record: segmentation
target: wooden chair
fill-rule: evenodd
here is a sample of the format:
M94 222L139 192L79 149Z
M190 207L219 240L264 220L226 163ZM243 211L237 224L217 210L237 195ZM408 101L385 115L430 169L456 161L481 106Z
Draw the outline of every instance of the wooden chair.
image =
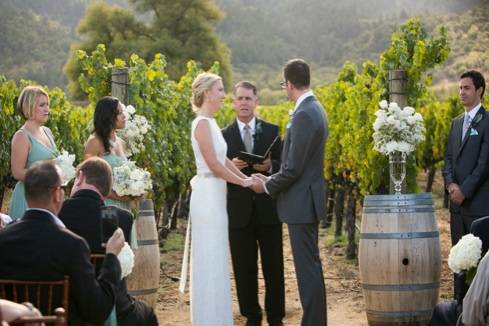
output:
M32 303L43 315L47 316L55 314L55 308L59 307L63 308L66 317L68 314L69 290L69 277L65 276L63 280L49 281L10 280L4 280L0 279L0 298L19 303L26 302Z
M93 266L96 275L98 275L99 270L105 258L105 254L92 253L91 255L90 253L90 260Z

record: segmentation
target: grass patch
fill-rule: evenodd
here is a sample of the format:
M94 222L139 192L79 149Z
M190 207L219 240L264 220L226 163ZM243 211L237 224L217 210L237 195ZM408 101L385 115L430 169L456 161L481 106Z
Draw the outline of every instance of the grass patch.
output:
M185 234L183 234L175 230L172 230L168 235L164 242L163 246L159 248L161 253L172 252L182 252L184 248L185 236Z

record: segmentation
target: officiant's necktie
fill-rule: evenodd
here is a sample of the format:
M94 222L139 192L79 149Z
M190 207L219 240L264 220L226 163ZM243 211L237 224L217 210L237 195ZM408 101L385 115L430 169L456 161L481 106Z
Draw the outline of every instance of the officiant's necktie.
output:
M253 144L251 132L251 128L248 126L250 125L245 125L243 129L243 142L245 146L246 151L252 154Z
M465 117L463 125L462 140L462 142L466 134L469 129L471 122L472 119L471 118L469 114L466 114Z

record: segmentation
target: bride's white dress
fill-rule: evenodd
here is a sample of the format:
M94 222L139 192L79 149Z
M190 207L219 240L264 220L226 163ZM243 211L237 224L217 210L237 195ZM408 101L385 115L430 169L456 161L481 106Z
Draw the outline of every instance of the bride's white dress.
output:
M190 203L191 233L190 292L191 300L191 318L193 326L227 326L232 325L232 299L230 289L230 278L228 266L228 219L226 205L227 188L226 181L213 175L204 159L194 136L195 128L200 121L205 119L210 123L213 146L217 157L221 163L225 164L227 145L215 120L207 117L199 116L193 120L191 137L197 170L197 175L191 180L192 192Z

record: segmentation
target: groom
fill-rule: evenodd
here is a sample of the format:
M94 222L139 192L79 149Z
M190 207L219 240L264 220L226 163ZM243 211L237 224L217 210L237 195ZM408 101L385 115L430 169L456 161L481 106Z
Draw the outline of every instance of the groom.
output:
M280 171L269 178L259 174L254 175L255 182L253 189L258 192L265 192L277 199L277 206L279 218L288 225L289 234L302 307L304 311L301 326L320 326L327 325L326 308L326 297L323 274L318 245L318 224L320 217L325 215L325 190L323 173L325 144L328 134L327 118L324 110L310 89L310 70L308 64L300 59L293 59L286 63L283 69L284 80L280 85L285 89L290 100L295 101L295 107L288 124L282 152Z

